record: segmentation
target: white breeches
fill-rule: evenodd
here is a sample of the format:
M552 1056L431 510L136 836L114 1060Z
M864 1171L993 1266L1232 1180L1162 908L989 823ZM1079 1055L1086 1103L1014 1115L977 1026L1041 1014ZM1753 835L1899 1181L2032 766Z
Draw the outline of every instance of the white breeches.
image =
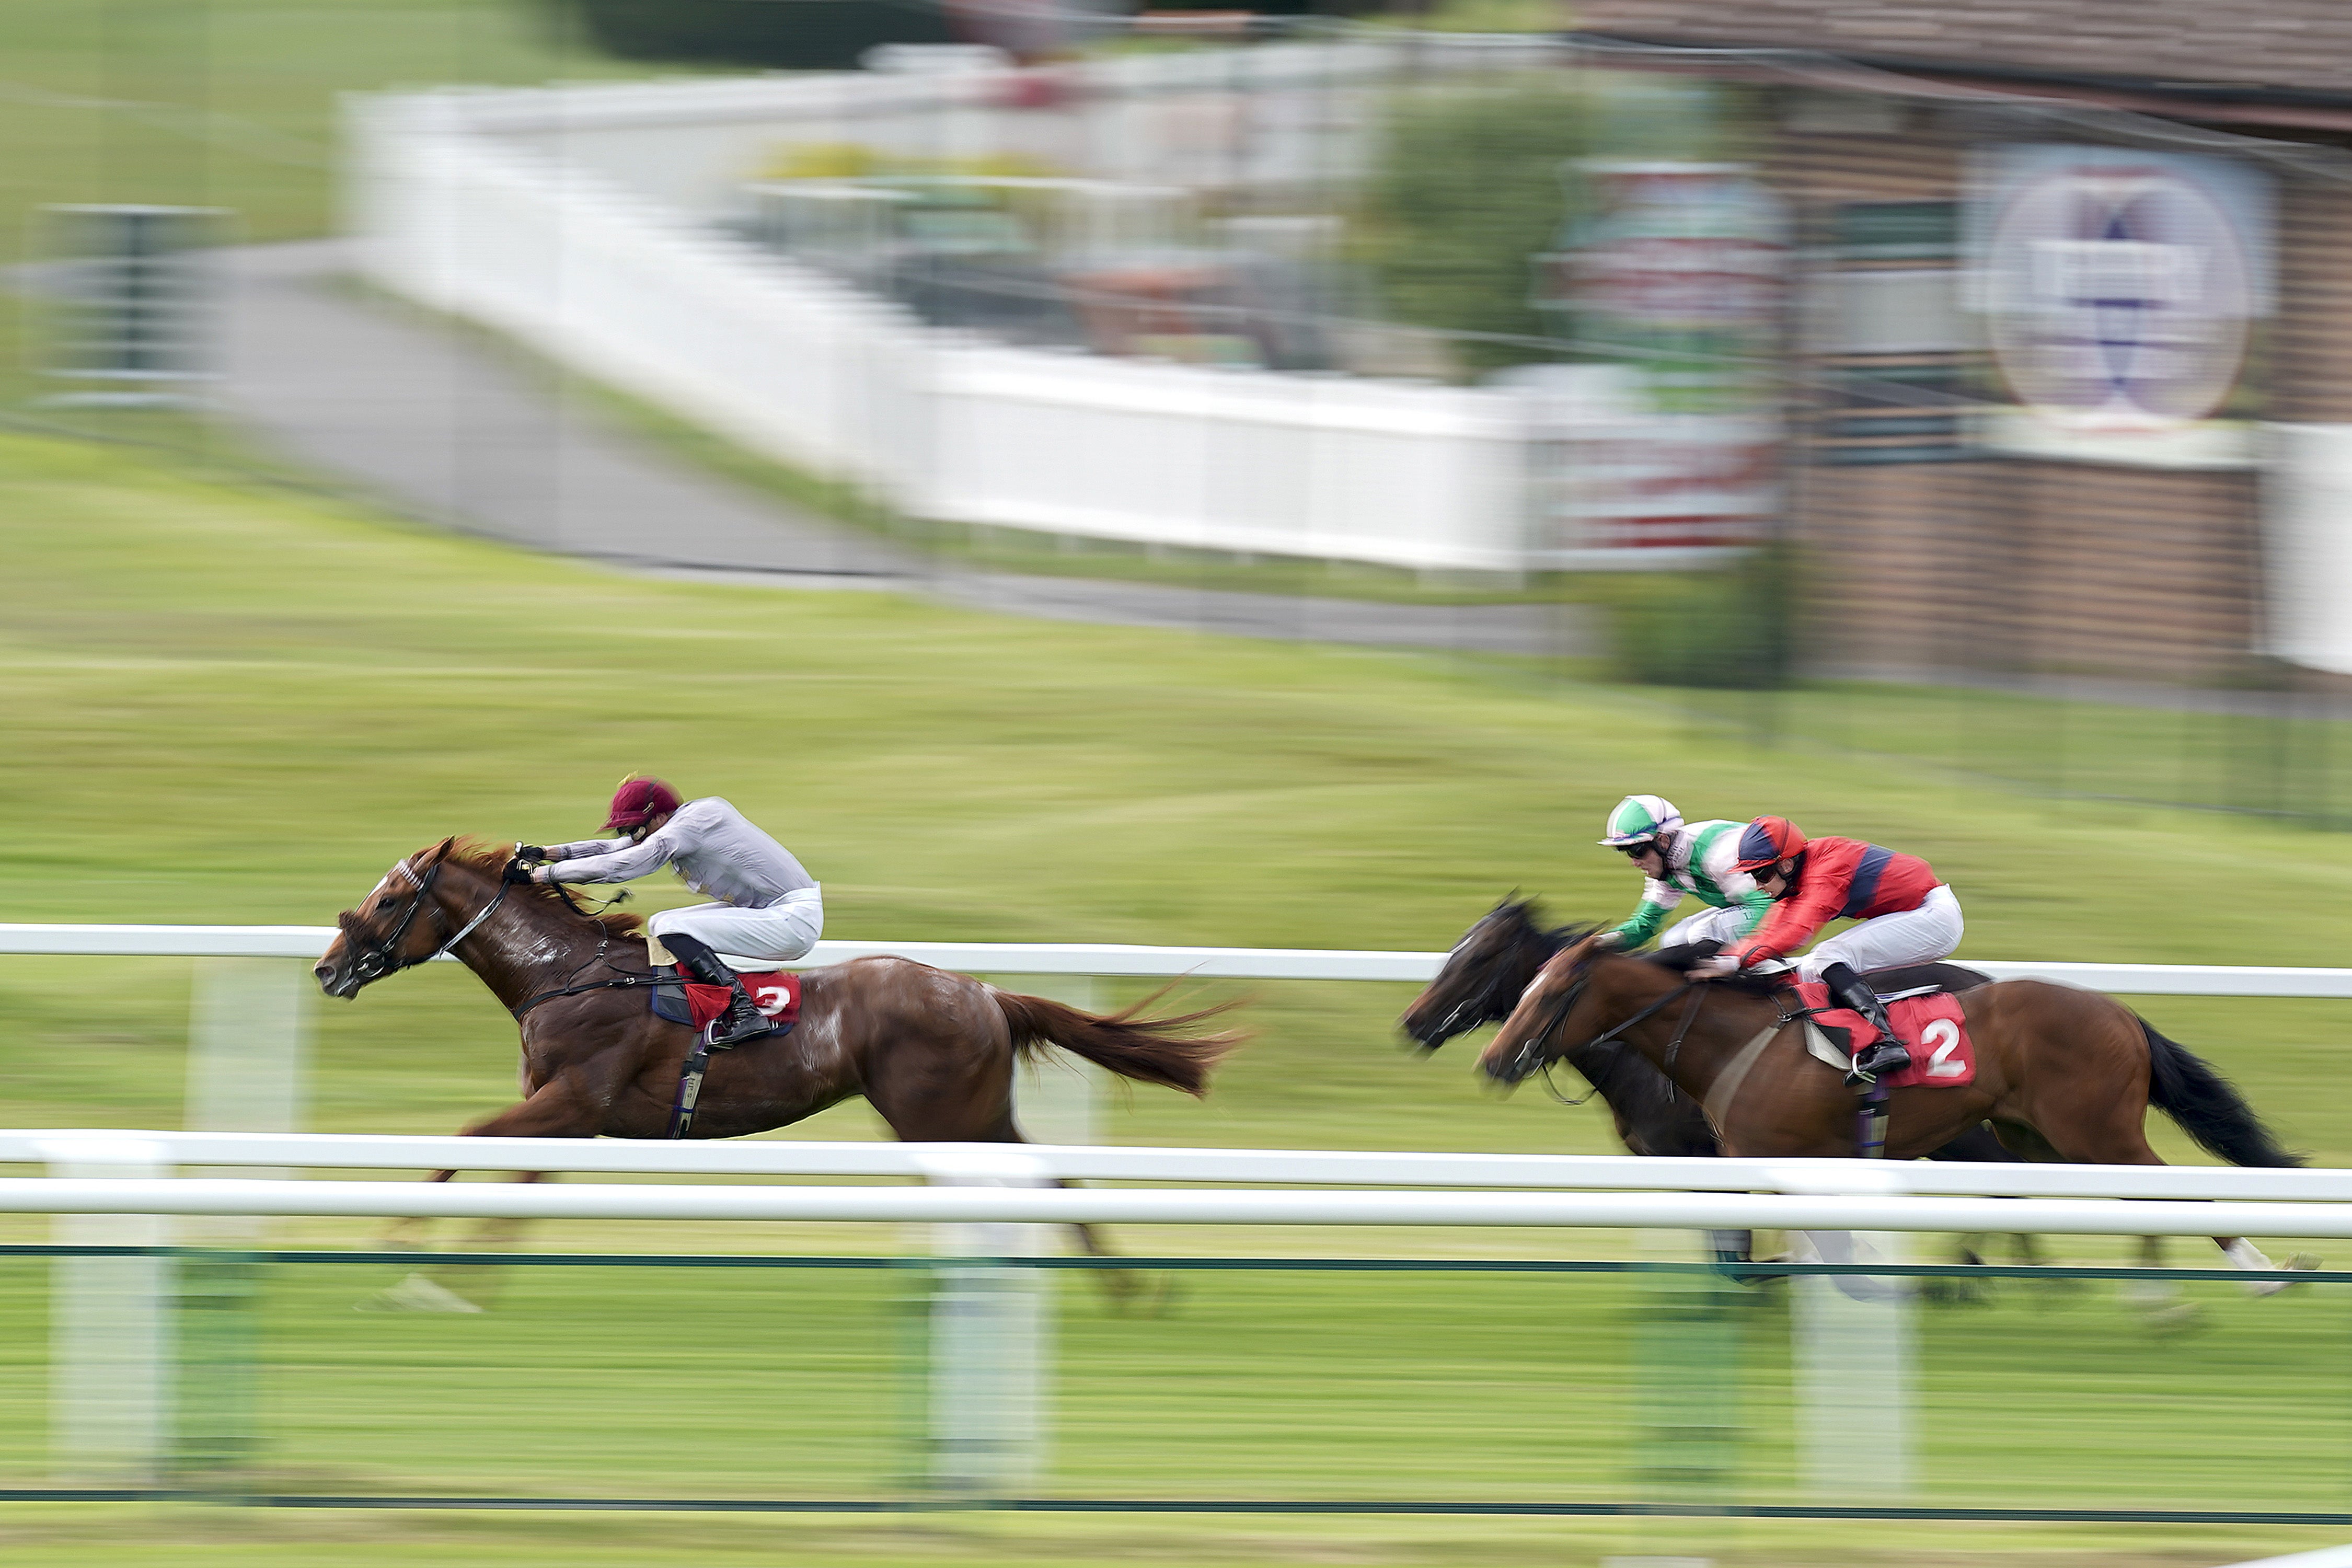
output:
M656 939L675 931L705 942L723 958L733 957L769 963L787 963L804 957L821 938L824 918L820 887L814 887L788 894L778 904L756 909L715 902L656 912L646 921L647 931Z
M1736 907L1706 910L1680 921L1665 931L1658 941L1661 948L1692 944L1711 940L1727 946L1738 937L1748 911Z
M1917 908L1874 917L1821 942L1794 963L1803 980L1819 980L1822 968L1841 961L1858 972L1937 962L1951 955L1965 934L1961 907L1948 886L1938 886L1930 891Z

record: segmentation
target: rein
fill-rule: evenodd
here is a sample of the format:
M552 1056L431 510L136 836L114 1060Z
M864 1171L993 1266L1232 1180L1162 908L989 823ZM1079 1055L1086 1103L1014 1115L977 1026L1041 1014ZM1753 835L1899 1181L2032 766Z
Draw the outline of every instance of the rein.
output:
M444 956L477 930L502 904L510 886L502 882L499 891L485 907L425 957L404 960L397 951L419 912L427 907L431 891L444 863L438 860L419 878L404 859L394 866L417 889L415 898L389 935L379 942L372 938L353 955L352 975L364 984ZM436 905L433 905L434 919L446 930L448 922Z
M625 976L618 979L593 982L572 985L534 994L512 1010L514 1016L519 1018L539 1005L548 1001L604 989L623 989L647 988L659 984L664 977L656 973L642 976Z
M1521 1062L1532 1061L1531 1071L1565 1054L1565 1050L1548 1058L1544 1054L1549 1044L1559 1032L1590 983L1589 973L1581 972L1541 1031L1522 1048L1517 1057ZM1581 1042L1580 1049L1611 1042L1633 1026L1656 1015L1686 992L1694 990L1697 983L1685 980L1660 998L1593 1038ZM1699 999L1696 999L1675 1038L1676 1048L1696 1015Z
M1704 986L1686 981L1681 989L1691 993L1691 1000L1681 1017L1664 1055L1663 1071L1669 1073L1681 1046L1692 1026L1707 994ZM1548 1093L1556 1102L1569 1106L1580 1106L1600 1091L1600 1084L1593 1081L1583 1095L1571 1097L1561 1095L1552 1079L1551 1069L1558 1058L1542 1060L1538 1068ZM1578 1048L1586 1048L1611 1040L1618 1031L1614 1030ZM1617 1027L1622 1029L1650 1016L1646 1011ZM1671 1001L1677 993L1670 993L1659 1005Z

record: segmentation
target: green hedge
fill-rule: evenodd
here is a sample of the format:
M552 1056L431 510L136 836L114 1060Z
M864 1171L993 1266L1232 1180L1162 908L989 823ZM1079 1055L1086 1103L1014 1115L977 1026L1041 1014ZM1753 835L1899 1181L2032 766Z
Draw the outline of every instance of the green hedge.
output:
M937 5L891 4L885 0L555 0L563 12L606 52L629 58L786 69L855 68L865 50L885 43L949 43L961 41Z
M1731 566L1712 571L1629 577L1608 585L1612 660L1620 679L1654 685L1759 689L1786 685L1794 664L1793 629L1797 581L1791 556L1784 547L1754 551Z

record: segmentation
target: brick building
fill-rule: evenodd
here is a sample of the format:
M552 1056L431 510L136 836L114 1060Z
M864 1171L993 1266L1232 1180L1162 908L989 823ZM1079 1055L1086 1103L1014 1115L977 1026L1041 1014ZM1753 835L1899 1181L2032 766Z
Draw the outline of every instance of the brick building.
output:
M1591 0L1579 11L1580 40L1595 63L1743 83L1759 108L1759 171L1791 209L1801 267L1790 331L1798 437L1790 523L1809 557L1820 661L1850 669L2066 671L2219 685L2268 678L2270 652L2339 670L2342 633L2315 585L2332 562L2335 500L2352 488L2352 6L2336 0L2263 0L2242 6L2116 0L1755 1L1732 8L1678 0Z

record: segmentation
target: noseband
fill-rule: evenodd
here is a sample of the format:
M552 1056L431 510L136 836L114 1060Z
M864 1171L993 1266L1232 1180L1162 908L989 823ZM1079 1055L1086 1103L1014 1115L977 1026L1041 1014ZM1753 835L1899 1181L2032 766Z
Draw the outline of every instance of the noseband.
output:
M403 959L397 951L420 910L427 908L430 893L445 861L437 860L419 878L404 858L394 868L415 886L415 896L389 935L380 941L370 935L364 944L355 942L352 969L354 982L364 986L396 972L441 958L469 935L499 907L512 884L501 880L499 890L488 905L429 954L423 958ZM434 920L446 931L447 921L436 904L432 908Z

